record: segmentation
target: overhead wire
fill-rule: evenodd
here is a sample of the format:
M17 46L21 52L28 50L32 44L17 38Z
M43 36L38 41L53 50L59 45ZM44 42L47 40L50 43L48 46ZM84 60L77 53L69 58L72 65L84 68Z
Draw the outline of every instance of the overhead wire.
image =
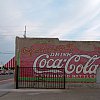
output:
M9 36L14 37L18 35L21 36L25 35L24 34L24 26L0 26L0 28L2 28L3 28L3 29L2 29L1 29L0 33L1 33L0 36L0 37L4 37L7 36L5 37ZM41 33L47 34L48 31L46 31L48 29L45 28L50 28L55 26L50 26L52 27L48 26L44 28L43 26L38 25L34 26L36 25L27 25L27 27L33 27L31 28L37 27L38 28L37 31L33 31L33 33L30 34L31 31L32 32L31 30L27 30L27 32L30 32L28 33L26 34L29 35L29 36L33 34L34 36L34 33L38 33L36 34ZM88 36L84 36L76 35L78 36L75 35L70 36L72 37L76 37L74 36L79 37L83 37L84 38ZM18 28L18 30L14 29L14 27L17 28L15 27L19 28L23 28L23 30L19 30ZM93 37L92 33L91 35L90 33L89 37ZM99 38L100 34L98 35L95 34L94 36L98 36ZM40 30L42 29L46 29L46 30ZM56 33L51 33L54 34L58 34ZM7 34L7 33L11 33L11 34ZM7 29L5 29L4 28L5 28L9 28ZM64 28L66 28L65 26ZM4 33L6 34L3 34ZM12 34L12 33L13 33L14 34ZM68 33L67 32L67 34L68 34Z
M14 54L14 52L0 52L0 54Z

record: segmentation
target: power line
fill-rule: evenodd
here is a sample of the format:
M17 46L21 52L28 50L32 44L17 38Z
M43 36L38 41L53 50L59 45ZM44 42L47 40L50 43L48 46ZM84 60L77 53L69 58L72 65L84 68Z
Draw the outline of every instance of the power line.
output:
M14 52L0 52L0 54L14 54Z
M1 27L24 27L22 26L0 26Z
M18 36L20 35L0 35L0 37L11 36L15 36L13 37Z

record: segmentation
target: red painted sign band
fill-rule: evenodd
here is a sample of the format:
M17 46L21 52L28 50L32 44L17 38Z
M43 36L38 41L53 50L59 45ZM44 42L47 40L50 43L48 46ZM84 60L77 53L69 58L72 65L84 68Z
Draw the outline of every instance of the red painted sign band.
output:
M96 46L94 49L94 51L83 51L78 49L73 45L59 45L43 44L35 44L28 48L25 48L27 47L21 49L20 58L20 67L33 67L34 74L35 73L39 73L37 74L46 73L52 72L52 70L48 70L48 68L59 68L55 70L55 74L57 72L62 73L62 71L58 69L61 68L65 68L66 77L73 78L71 77L82 78L95 78L96 72L98 67L100 67L100 55L98 51L95 51ZM38 70L38 66L40 68L46 69L44 71ZM27 71L28 73L31 71Z

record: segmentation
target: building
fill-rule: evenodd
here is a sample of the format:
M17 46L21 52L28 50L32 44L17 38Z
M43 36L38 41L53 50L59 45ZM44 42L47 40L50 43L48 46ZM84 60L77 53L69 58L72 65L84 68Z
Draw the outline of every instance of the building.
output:
M98 82L96 81L97 79L99 84L100 80L100 72L98 71L100 67L100 41L61 41L57 38L22 38L16 37L16 63L20 71L20 73L15 77L21 77L17 79L25 79L31 78L33 79L37 73L40 78L41 74L44 75L43 73L45 73L45 75L50 72L52 72L51 69L50 70L47 68L51 68L54 69L55 67L57 72L60 76L62 72L63 74L65 71L65 83L86 83L84 84L90 83L94 83ZM28 73L23 75L23 71L22 68L26 68L27 67L31 67L31 69L24 69L26 70L25 73ZM61 68L65 69L63 73L63 70L60 70L60 67ZM42 71L38 69L38 68L42 68ZM34 71L34 75L32 74ZM17 70L16 73L18 72ZM40 77L39 75L40 73Z

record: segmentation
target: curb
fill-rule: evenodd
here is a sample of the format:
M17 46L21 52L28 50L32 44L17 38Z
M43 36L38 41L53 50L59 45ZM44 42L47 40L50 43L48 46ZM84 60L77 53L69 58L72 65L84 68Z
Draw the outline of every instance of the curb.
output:
M59 92L66 91L66 88L65 90L63 89L0 89L1 92Z
M15 79L7 79L5 80L1 80L0 83L8 81L11 81Z

